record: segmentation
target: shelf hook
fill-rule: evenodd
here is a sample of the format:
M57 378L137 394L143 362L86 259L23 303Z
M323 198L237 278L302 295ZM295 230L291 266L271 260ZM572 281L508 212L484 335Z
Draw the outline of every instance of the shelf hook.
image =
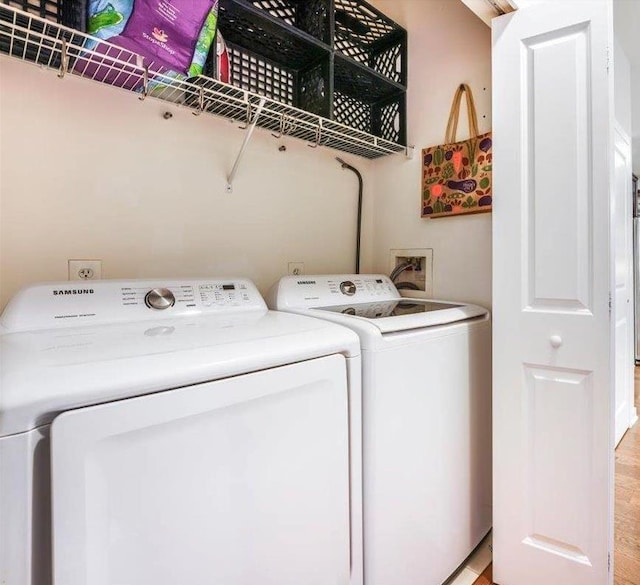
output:
M248 101L247 104L246 117L246 121L244 126L243 126L238 127L242 130L247 129L251 124L251 109L252 105L250 101Z
M233 192L232 184L241 160L250 140L251 137L266 102L266 98L261 98L256 110L253 120L250 124L242 145L232 169L227 179L226 192L229 193ZM249 108L249 121L251 118Z
M142 102L148 95L149 74L149 70L148 65L145 64L143 70L143 89L142 94L139 98Z
M317 148L320 144L322 137L322 120L320 117L318 120L318 125L316 129L316 139L315 144L311 145L311 144L306 145L311 148Z
M198 107L197 111L192 112L193 115L197 116L201 115L204 110L204 88L201 86L199 89Z
M58 75L59 79L63 79L68 70L68 66L69 62L67 47L67 42L65 38L62 38L61 55L61 60L60 69Z
M280 139L285 134L286 122L286 115L282 112L280 119L279 129L279 133L278 134L272 133L272 136L277 139Z

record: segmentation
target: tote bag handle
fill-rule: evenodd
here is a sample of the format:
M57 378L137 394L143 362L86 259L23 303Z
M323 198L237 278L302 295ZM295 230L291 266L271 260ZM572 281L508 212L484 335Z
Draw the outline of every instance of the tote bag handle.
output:
M446 130L445 144L451 144L456 142L456 137L461 105L462 95L465 94L466 100L469 128L469 137L474 138L479 135L476 108L475 103L471 89L467 84L460 84L455 93Z

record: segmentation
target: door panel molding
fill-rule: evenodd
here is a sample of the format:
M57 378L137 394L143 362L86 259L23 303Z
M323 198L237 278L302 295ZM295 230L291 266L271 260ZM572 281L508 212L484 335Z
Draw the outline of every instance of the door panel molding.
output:
M528 455L525 474L528 493L525 499L527 522L527 536L522 543L565 557L569 560L591 566L589 558L589 527L591 519L589 483L593 471L590 456L593 439L593 385L592 372L525 364L526 406L526 435ZM565 437L562 442L558 443L558 437Z
M593 209L593 200L590 159L593 136L591 104L589 99L591 34L589 23L581 23L522 40L524 66L522 72L524 159L527 163L524 184L529 212L523 216L523 229L527 234L528 248L525 253L528 277L526 308L542 311L549 310L591 314L593 293L591 272L593 243L591 228ZM561 247L557 246L557 238L548 236L563 232L570 234ZM556 172L559 165L564 172Z

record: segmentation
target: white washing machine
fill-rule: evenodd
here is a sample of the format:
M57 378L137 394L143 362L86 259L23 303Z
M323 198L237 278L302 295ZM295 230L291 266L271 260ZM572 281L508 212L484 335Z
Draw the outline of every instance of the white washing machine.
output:
M438 585L444 582L459 566L491 528L491 332L488 311L478 306L437 301L402 298L390 280L383 275L349 275L283 277L268 294L269 307L300 313L345 325L359 334L362 350L363 382L363 457L365 585Z
M350 330L323 321L270 311L252 283L241 278L173 281L104 281L37 285L23 290L11 300L1 318L0 437L0 583L8 585L177 585L309 585L360 585L362 581L361 505L360 350L357 336Z

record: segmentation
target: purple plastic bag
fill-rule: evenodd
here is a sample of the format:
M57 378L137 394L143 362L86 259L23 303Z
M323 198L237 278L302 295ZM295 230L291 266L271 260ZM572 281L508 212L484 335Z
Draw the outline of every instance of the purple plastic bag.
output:
M153 63L153 71L158 72L166 72L169 77L173 77L176 72L187 74L192 64L198 38L211 9L217 6L218 0L135 0L131 0L133 6L124 29L120 35L108 37L108 42L118 46L112 46L105 43L87 45L87 51L80 54L75 61L73 68L77 74L138 92L143 89L141 63L136 59L136 55L142 56L147 64ZM119 61L118 66L113 61Z
M81 54L75 61L74 70L78 75L134 91L141 91L144 86L140 66L137 62L136 56L124 51L119 47L113 47L106 44L100 44L89 52ZM119 61L118 67L113 66L115 60Z
M187 73L192 61L197 40L209 12L215 4L215 0L135 0L134 8L125 28L121 34L113 38L109 41L146 57L151 62L170 70Z

